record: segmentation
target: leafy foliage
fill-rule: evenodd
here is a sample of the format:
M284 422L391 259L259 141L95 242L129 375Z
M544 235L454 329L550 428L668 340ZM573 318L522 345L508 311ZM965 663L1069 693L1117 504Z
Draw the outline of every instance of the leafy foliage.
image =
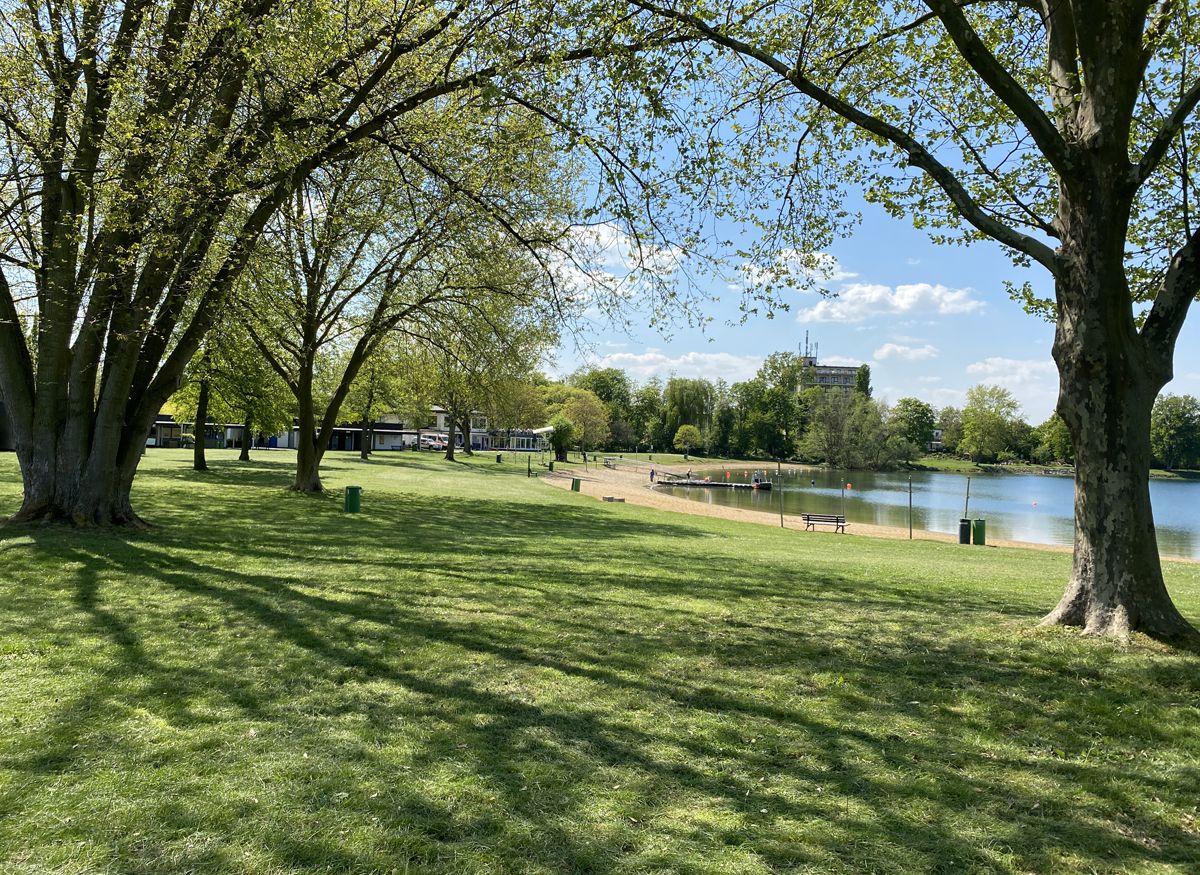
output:
M927 403L912 397L905 397L898 400L892 407L889 414L890 422L894 431L915 446L923 448L932 441L937 421L933 407Z
M962 437L958 448L976 460L995 460L998 455L1013 443L1014 427L1019 418L1019 405L1008 390L1000 386L980 384L968 390L967 402L962 411Z
M1200 401L1190 395L1181 396L1166 394L1157 399L1152 412L1150 438L1152 451L1156 460L1169 470L1180 467L1195 467L1200 458Z
M703 439L699 429L695 426L690 424L684 424L679 427L674 435L673 446L686 454L698 447L701 447Z

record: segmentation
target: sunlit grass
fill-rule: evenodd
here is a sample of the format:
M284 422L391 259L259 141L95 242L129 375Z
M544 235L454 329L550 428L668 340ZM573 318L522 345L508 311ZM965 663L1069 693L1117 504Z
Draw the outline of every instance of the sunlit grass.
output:
M329 460L326 497L288 493L290 454L264 453L247 465L214 451L209 474L192 473L184 452L149 453L134 498L154 529L128 535L33 527L0 529L0 867L3 872L873 872L1192 872L1200 855L1200 659L1139 641L1127 648L1032 626L1060 595L1070 558L1058 554L793 532L600 503L529 479L520 456L449 463L429 453ZM1169 586L1186 615L1200 622L1200 565L1168 563ZM0 458L0 512L16 509L20 486L12 456ZM340 488L363 485L363 513L343 514Z

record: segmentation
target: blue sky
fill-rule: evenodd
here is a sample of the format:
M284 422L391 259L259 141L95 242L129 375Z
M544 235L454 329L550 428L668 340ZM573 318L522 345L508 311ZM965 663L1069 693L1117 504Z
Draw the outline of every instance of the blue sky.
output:
M875 397L891 402L912 395L937 406L962 405L967 388L980 383L1004 385L1017 397L1027 420L1036 425L1051 415L1057 392L1057 375L1050 354L1054 326L1026 313L1006 295L1004 281L1031 282L1038 295L1052 298L1050 280L1041 267L1015 268L997 245L984 242L967 247L934 245L924 233L868 204L861 204L863 220L851 237L837 242L827 253L836 259L835 273L825 285L839 294L826 299L813 292L787 292L792 312L730 325L738 316L736 292L713 286L722 299L706 311L714 320L702 331L679 328L667 339L646 328L627 334L596 324L586 351L569 342L560 349L552 373L564 375L584 363L622 368L640 383L653 376L722 378L731 384L752 377L764 357L774 351L799 349L807 331L824 364L870 364ZM1164 392L1200 395L1200 316L1193 315L1181 334L1176 353L1175 379Z

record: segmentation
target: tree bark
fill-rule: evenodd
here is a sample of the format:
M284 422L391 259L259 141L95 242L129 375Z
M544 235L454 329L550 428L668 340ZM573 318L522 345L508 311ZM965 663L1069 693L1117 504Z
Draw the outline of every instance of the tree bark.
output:
M133 478L144 444L144 438L140 445L134 444L127 453L132 459L99 467L105 470L86 474L91 467L88 457L74 450L57 451L58 442L32 447L19 447L24 491L23 505L11 521L44 523L63 522L83 526L100 526L145 525L133 510L130 495Z
M1061 379L1057 410L1070 435L1075 457L1075 535L1072 573L1061 601L1042 623L1082 627L1088 633L1125 638L1137 631L1161 640L1200 639L1175 607L1164 584L1149 493L1150 445L1150 413L1159 391L1172 377L1173 344L1149 344L1139 333L1130 308L1130 291L1123 261L1128 202L1121 199L1119 182L1097 173L1098 183L1082 192L1064 192L1059 219L1064 232L1055 287L1059 310L1053 351Z
M455 461L456 416L448 408L447 413L447 420L449 428L447 439L447 445L445 459L449 461Z
M304 397L298 398L299 402L297 460L296 474L292 490L301 492L320 493L324 491L320 475L320 464L327 441L317 435L315 415L310 393L304 393Z
M1154 527L1149 490L1149 414L1157 390L1145 384L1144 377L1128 372L1085 377L1064 371L1060 413L1071 429L1076 458L1075 537L1072 573L1064 597L1043 622L1081 627L1088 633L1126 637L1135 631L1166 640L1187 637L1192 629L1175 607L1164 584Z
M250 414L246 414L243 430L243 434L239 456L239 461L250 461L250 447L253 439L252 418Z
M209 380L205 378L200 381L199 395L193 431L194 437L193 468L198 471L208 471L205 453L210 386Z
M471 428L470 426L471 414L468 412L463 415L460 425L464 443L463 454L468 457L472 457L474 454L470 445L471 441Z
M360 456L361 460L368 460L371 453L371 445L372 436L370 426L370 421L366 416L361 420Z

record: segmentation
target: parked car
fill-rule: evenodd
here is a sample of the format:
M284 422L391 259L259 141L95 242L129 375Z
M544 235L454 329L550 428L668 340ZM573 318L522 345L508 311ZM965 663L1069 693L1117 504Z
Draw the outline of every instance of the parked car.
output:
M420 444L423 449L428 449L436 451L443 451L447 449L448 442L445 436L437 435L422 435Z

